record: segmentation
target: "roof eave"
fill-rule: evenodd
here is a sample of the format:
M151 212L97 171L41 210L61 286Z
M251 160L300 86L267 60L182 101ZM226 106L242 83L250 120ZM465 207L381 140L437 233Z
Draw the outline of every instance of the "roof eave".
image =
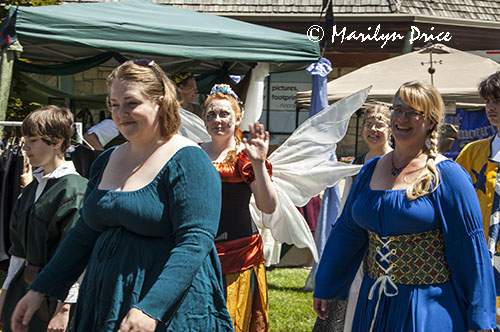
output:
M407 14L382 13L378 14L337 14L333 14L336 22L348 22L352 21L361 22L407 22L422 23L446 25L461 26L494 29L500 29L500 22L457 18L442 17L421 15ZM247 20L255 22L283 22L292 20L295 22L304 22L317 21L319 17L318 13L312 14L288 13L289 14L279 13L258 13L254 14L248 13L240 13L214 12L210 14L243 20Z

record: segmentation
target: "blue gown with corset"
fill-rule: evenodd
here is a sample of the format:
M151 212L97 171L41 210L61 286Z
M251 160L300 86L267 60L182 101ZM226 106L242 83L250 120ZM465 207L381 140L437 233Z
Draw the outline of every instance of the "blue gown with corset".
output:
M331 232L323 253L317 274L314 297L324 299L347 299L350 285L368 248L368 230L375 232L381 237L425 232L438 228L442 229L446 259L451 272L451 280L443 283L424 285L409 285L396 283L397 290L388 285L378 298L381 284L366 274L362 282L353 323L352 331L368 332L373 322L373 331L409 332L413 331L424 332L481 330L495 327L495 292L491 260L488 252L482 227L480 206L469 176L463 168L453 161L445 160L437 164L441 182L435 192L411 201L406 198L406 190L372 190L369 185L376 163L381 158L372 158L362 169L356 179L342 213ZM369 296L371 288L374 295L370 301Z
M159 321L156 331L233 331L232 323L225 304L220 265L214 243L214 239L218 226L221 202L221 190L220 177L207 156L200 148L188 146L181 149L167 162L152 182L138 190L125 192L98 189L102 174L113 149L107 150L93 164L81 216L62 244L60 249L32 285L31 289L63 299L71 285L86 268L85 276L81 286L72 331L84 332L95 331L117 331L121 321L133 306Z

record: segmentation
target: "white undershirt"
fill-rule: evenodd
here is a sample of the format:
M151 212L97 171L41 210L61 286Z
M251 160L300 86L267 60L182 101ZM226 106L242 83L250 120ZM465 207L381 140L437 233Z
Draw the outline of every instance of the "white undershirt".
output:
M109 119L106 119L101 122L91 127L87 132L89 134L95 134L97 137L100 143L103 147L109 143L112 140L119 135L119 131L116 126L113 120Z
M500 164L500 137L497 136L499 135L495 135L491 145L491 159L496 162L499 162Z

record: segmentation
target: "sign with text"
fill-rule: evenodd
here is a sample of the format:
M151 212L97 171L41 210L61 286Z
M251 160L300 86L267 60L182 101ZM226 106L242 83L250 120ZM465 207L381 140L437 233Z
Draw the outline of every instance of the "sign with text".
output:
M470 111L463 109L457 109L455 114L447 114L445 117L445 122L454 125L458 127L458 139L455 140L450 150L444 154L445 156L451 158L456 158L463 147L470 142L492 136L497 133L497 128L491 125L486 115L484 108L482 110Z
M282 82L271 82L270 91L270 110L275 111L296 111L296 100L297 92L300 91L310 90L312 87L312 83ZM267 85L265 89L266 93L264 95L264 107L267 107Z

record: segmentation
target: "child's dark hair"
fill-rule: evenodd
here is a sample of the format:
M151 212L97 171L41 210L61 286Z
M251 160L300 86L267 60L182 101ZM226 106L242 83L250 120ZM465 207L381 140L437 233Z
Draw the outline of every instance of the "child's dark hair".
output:
M480 83L478 88L480 96L484 99L491 97L496 100L500 100L500 71L497 72L491 75Z
M69 147L71 143L71 138L73 134L73 115L67 108L49 105L33 111L23 120L21 130L22 136L40 136L43 142L50 145L56 145L60 139L61 141L61 152L65 152Z

